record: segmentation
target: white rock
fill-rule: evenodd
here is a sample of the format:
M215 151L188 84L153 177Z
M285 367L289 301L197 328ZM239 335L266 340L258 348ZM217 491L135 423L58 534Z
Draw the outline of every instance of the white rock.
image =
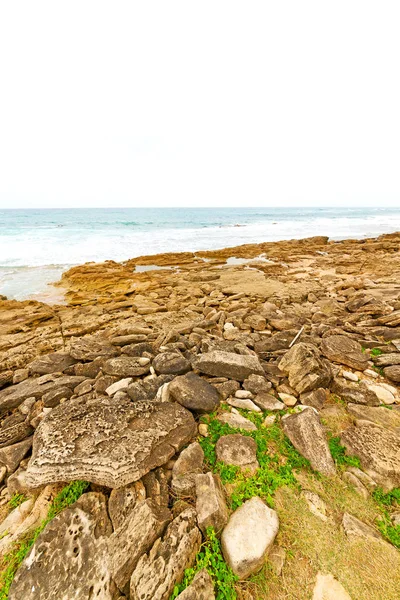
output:
M144 366L150 363L150 359L146 357L139 357L138 362L138 363L140 366Z
M258 571L264 564L265 558L273 544L279 528L279 520L276 511L271 509L258 497L254 497L247 501L232 514L227 525L224 529L221 538L222 549L225 560L237 576L243 579Z
M395 396L398 394L398 390L395 387L384 382L381 382L379 385L389 391Z
M294 406L297 402L297 398L294 396L290 394L282 393L278 393L279 398L283 401L286 406Z
M395 400L394 395L389 391L380 385L368 385L369 389L375 393L379 400L385 404L390 405L388 404L393 404Z
M237 390L235 393L235 397L239 399L249 399L253 398L253 394L250 391L246 390Z
M342 374L343 378L347 379L348 380L356 382L358 381L358 377L355 373L348 371L343 370L341 374Z
M239 408L248 410L256 412L261 412L261 409L253 402L249 399L244 399L234 398L232 397L227 399L227 403L232 406Z
M364 371L364 375L374 378L375 378L379 377L379 374L375 371L371 369L367 369Z
M204 437L208 437L208 427L206 424L201 423L198 427L199 434Z
M233 428L243 429L249 431L253 431L257 430L257 426L252 422L250 420L243 417L238 412L234 412L234 408L231 413L223 413L217 417L219 421L227 424Z
M132 377L122 379L109 386L106 390L106 392L108 396L112 396L118 392L119 391L125 391L128 387L129 385L132 381Z
M232 322L226 322L224 325L224 331L228 331L230 329L236 329Z
M314 590L312 600L351 600L351 598L347 592L343 587L331 574L325 575L318 573Z

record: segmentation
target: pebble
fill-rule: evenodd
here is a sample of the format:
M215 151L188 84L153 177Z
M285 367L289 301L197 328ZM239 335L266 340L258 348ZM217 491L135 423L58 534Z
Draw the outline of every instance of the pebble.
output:
M243 409L248 410L255 412L261 412L261 409L253 402L251 400L247 398L243 399L231 397L227 399L227 403L232 406Z
M374 378L378 378L379 376L379 374L375 371L371 369L367 369L363 372L365 376L368 376Z
M208 437L208 427L206 424L201 423L198 427L199 434L203 437Z
M349 371L345 371L343 370L341 374L342 374L343 378L347 379L347 380L356 382L358 381L358 377L356 374Z
M253 398L253 394L250 391L246 390L237 390L235 393L235 397L239 399L251 399Z

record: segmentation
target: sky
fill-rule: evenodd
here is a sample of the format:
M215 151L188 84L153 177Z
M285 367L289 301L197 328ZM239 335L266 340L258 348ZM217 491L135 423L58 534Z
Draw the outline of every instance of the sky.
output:
M142 206L400 206L400 3L396 0L276 1L194 0L101 1L71 0L67 2L20 0L0 3L0 208Z

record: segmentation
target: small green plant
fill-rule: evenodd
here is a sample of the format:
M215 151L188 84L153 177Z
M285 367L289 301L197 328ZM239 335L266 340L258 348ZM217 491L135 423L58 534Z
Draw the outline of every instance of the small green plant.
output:
M71 483L64 487L60 492L53 500L50 506L46 519L33 531L20 541L16 542L9 552L3 558L0 565L3 569L0 573L0 600L7 600L10 587L14 578L16 571L29 552L39 535L53 518L63 510L78 500L90 484L84 481L76 481Z
M379 356L384 353L382 351L378 348L372 348L370 351L370 355L373 356Z
M222 555L220 543L213 528L209 527L207 530L207 537L196 557L195 565L191 568L185 570L184 577L181 583L175 586L173 593L169 600L174 600L180 593L190 585L195 575L205 568L213 580L215 589L215 596L216 600L237 600L237 594L235 588L235 584L239 579L225 562Z
M400 488L395 488L387 493L383 492L382 488L377 488L372 495L379 508L382 518L377 521L378 528L384 537L393 544L396 548L400 548L400 526L392 524L389 508L394 507L400 507Z
M339 466L344 467L351 466L360 468L360 461L358 457L352 456L347 455L345 447L340 444L340 438L328 434L328 442L331 454L335 462Z
M15 493L10 499L7 505L11 508L9 509L14 509L21 505L21 504L27 500L27 499L24 495L19 493Z
M384 369L381 367L373 366L373 368L377 373L383 377L384 375Z

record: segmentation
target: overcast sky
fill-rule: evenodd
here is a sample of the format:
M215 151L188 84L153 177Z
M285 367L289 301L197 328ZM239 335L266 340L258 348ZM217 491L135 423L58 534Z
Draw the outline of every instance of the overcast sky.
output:
M135 206L225 206L341 205L400 206L400 1L336 0L261 0L216 0L74 1L11 0L0 4L0 207Z

